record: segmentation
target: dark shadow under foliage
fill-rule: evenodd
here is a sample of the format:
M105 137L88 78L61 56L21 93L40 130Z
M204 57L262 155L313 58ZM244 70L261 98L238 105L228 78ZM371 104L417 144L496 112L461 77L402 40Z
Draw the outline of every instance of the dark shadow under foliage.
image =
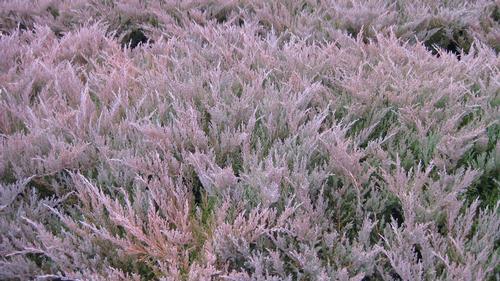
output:
M125 35L121 41L121 46L124 47L128 47L132 49L136 48L140 45L148 43L154 43L153 41L148 38L145 34L143 30L139 29L132 29L130 32Z

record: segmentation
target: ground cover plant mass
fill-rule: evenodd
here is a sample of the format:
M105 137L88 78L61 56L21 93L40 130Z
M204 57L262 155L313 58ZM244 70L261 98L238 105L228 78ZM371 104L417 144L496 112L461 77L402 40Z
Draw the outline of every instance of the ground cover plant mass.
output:
M0 280L356 280L500 280L500 226L499 183L500 1L309 0L252 1L96 0L1 0L0 13Z

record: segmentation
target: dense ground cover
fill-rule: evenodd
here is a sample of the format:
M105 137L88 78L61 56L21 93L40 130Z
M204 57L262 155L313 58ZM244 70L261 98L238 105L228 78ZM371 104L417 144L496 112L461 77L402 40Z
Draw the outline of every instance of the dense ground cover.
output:
M0 280L492 280L500 279L499 137L500 73L500 5L499 1L391 1L387 0L291 1L132 1L95 0L91 1L0 1Z

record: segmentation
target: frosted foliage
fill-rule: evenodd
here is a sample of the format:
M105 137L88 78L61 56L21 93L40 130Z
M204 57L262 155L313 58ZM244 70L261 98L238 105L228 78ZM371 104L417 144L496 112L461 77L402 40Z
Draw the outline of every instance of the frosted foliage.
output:
M246 280L250 281L309 280L367 281L374 280L500 280L500 169L500 111L500 3L496 0L409 1L375 0L302 1L232 0L213 1L135 0L0 0L0 280L70 281L75 280Z

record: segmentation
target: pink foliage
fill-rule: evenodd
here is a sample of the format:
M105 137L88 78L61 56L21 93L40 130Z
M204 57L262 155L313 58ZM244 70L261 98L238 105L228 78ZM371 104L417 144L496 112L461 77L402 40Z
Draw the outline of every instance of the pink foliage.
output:
M183 1L97 0L87 1L39 0L0 0L0 280L387 280L499 280L500 198L499 172L500 38L500 3L496 1L392 1L386 0L292 1Z

